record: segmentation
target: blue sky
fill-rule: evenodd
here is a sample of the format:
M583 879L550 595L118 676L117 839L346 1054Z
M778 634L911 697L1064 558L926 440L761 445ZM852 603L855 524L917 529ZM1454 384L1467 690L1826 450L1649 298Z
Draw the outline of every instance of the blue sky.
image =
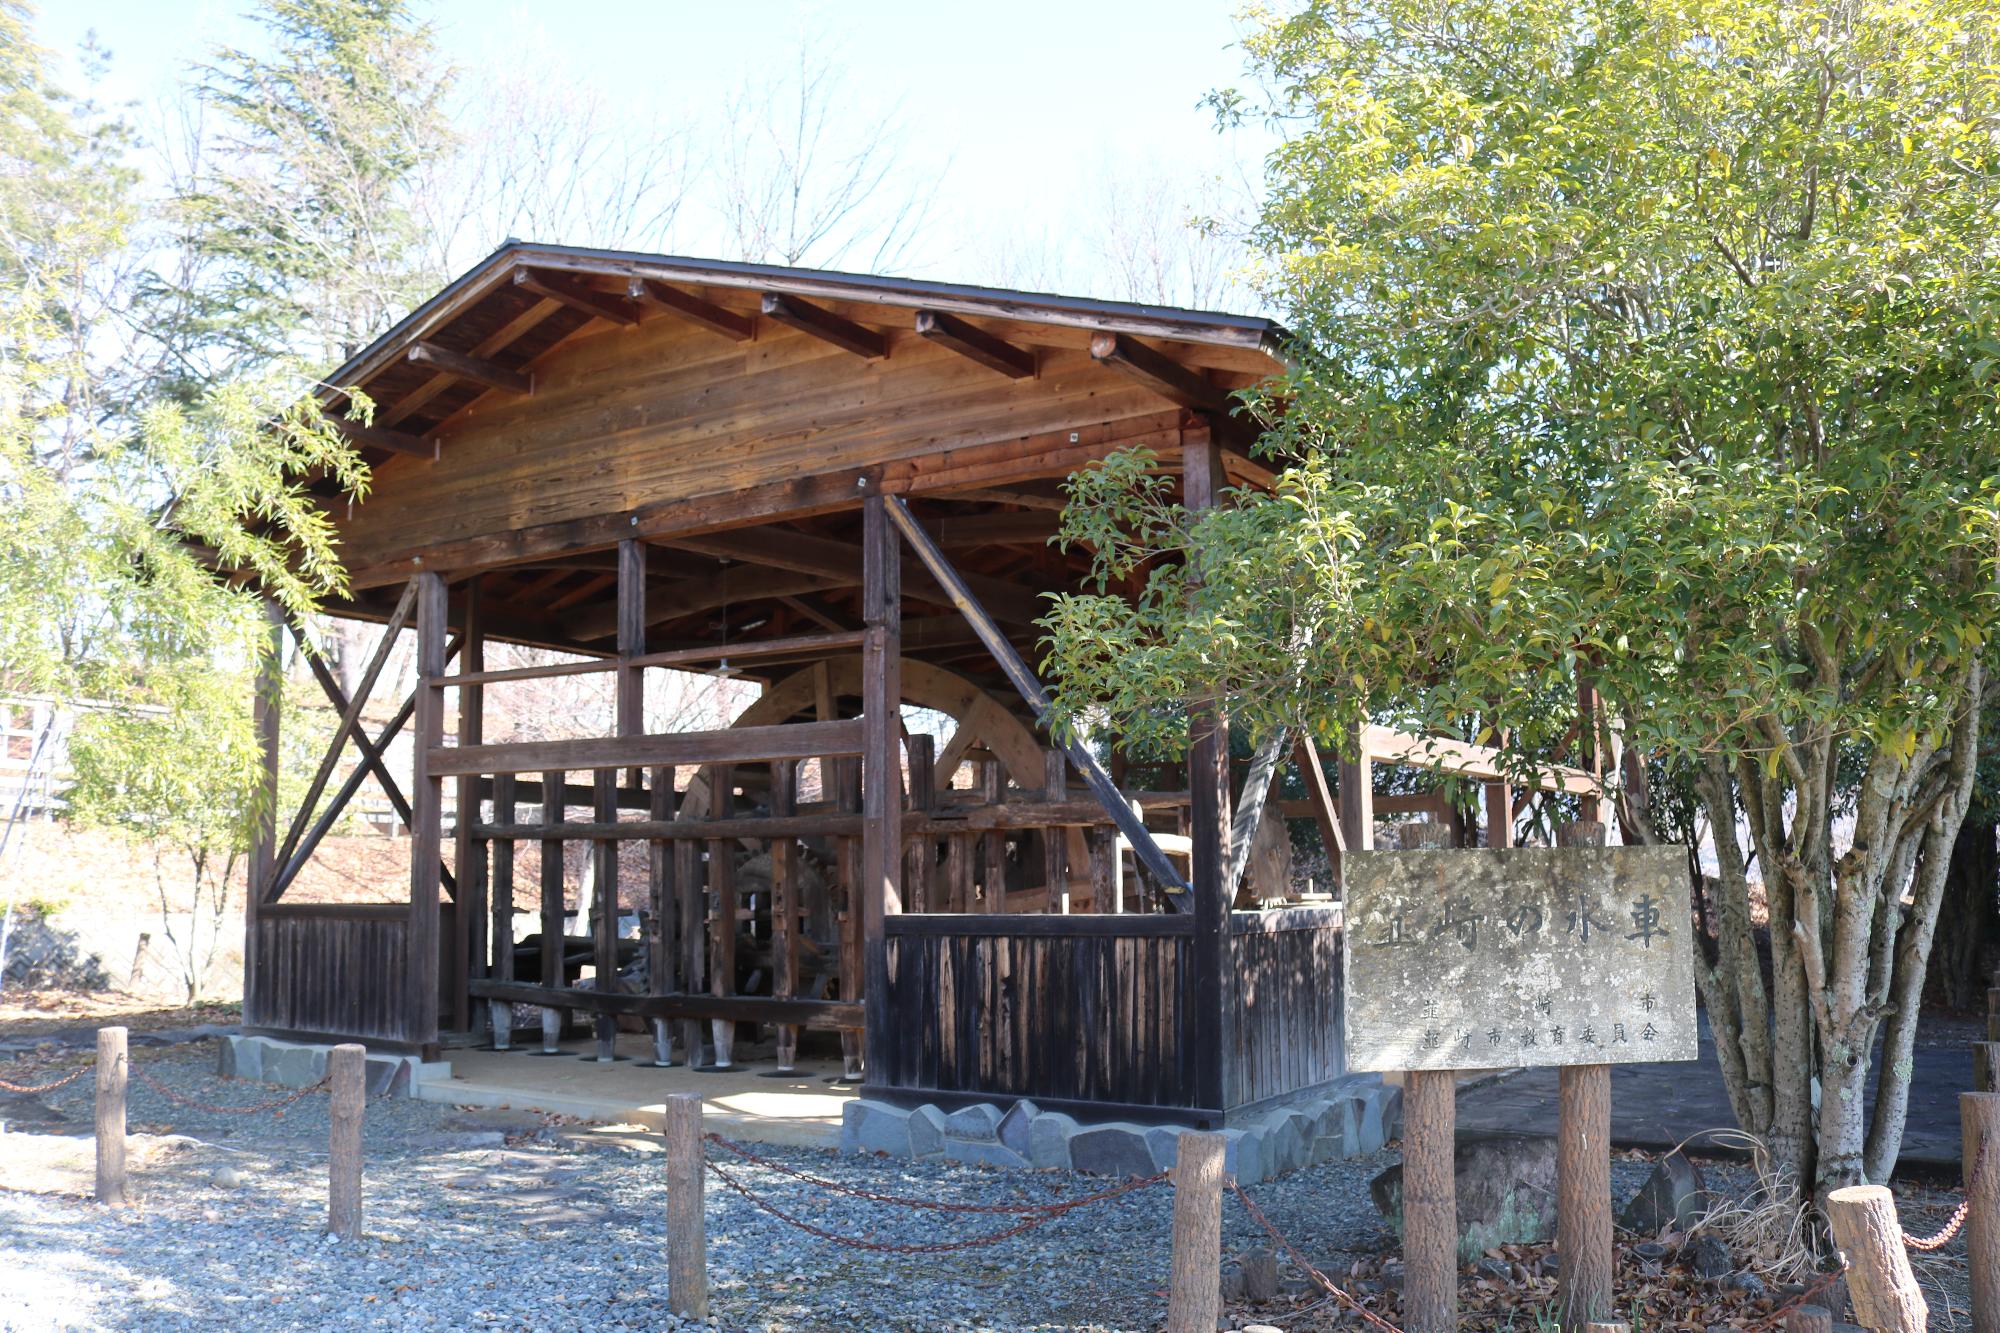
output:
M418 9L435 24L443 54L466 71L459 95L477 98L481 74L545 58L568 79L595 81L621 115L636 119L712 114L763 66L783 64L802 38L838 60L854 115L902 113L904 156L917 172L940 177L925 241L900 266L932 276L989 277L952 269L992 267L992 251L1042 243L1073 250L1076 236L1099 226L1106 177L1187 184L1202 176L1251 179L1268 141L1256 130L1221 138L1199 100L1212 88L1244 81L1232 3L1150 0L1146 3L796 3L639 3L634 0L570 0L563 5L439 0ZM242 17L248 0L70 0L46 4L36 24L41 42L67 57L90 29L112 53L111 72L98 91L101 100L156 106L169 96L186 65L219 42L255 44L259 31ZM1104 286L1096 259L1074 255L1040 266L1078 286ZM686 250L705 240L697 223L674 238Z

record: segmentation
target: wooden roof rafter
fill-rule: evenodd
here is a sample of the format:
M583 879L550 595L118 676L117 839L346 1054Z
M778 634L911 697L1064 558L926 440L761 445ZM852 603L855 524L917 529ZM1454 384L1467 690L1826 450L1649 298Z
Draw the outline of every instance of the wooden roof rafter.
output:
M1033 350L1017 346L949 312L925 309L915 313L915 329L918 335L990 369L1014 379L1033 378L1037 372L1037 357Z
M543 270L522 265L513 268L511 280L516 287L533 294L557 301L581 312L625 326L636 325L640 317L629 301L600 291L573 274Z
M889 352L887 336L879 330L871 329L831 310L796 297L767 292L762 296L761 309L765 316L870 360L886 358Z
M432 342L420 340L411 344L406 352L406 359L413 363L431 366L443 374L478 384L492 390L526 396L533 393L533 375L500 365L484 358L455 351Z
M326 418L329 425L352 445L358 448L371 448L432 461L438 456L438 446L435 440L381 426L370 426L336 416Z
M678 287L656 280L636 276L628 280L628 295L635 300L644 300L659 308L719 335L735 341L748 341L754 337L755 323L751 317L726 308Z
M490 359L518 341L558 311L565 308L561 302L547 298L540 298L471 349L466 355ZM432 376L417 388L386 405L378 415L378 424L393 427L413 416L454 383L453 376L440 373Z

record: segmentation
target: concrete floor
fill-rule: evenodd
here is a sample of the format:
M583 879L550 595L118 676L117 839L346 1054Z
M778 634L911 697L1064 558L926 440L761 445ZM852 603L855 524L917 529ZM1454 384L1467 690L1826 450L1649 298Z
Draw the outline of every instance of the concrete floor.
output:
M503 1053L466 1047L449 1048L444 1052L453 1076L422 1085L414 1093L423 1099L464 1106L528 1109L606 1123L661 1128L666 1095L690 1091L703 1097L705 1129L734 1139L791 1146L838 1147L844 1104L860 1095L858 1085L838 1082L839 1060L801 1059L794 1074L778 1077L770 1058L747 1057L729 1072L698 1073L684 1066L662 1069L642 1066L653 1057L650 1037L620 1033L616 1048L622 1059L610 1065L596 1062L594 1040L566 1041L559 1056L533 1054L538 1045Z

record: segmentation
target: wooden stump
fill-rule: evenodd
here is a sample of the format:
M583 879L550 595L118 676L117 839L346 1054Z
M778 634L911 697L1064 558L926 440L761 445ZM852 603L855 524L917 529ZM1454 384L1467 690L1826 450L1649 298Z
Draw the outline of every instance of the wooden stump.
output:
M1403 1244L1405 1268L1405 1329L1410 1333L1451 1333L1456 1327L1457 1229L1455 1187L1455 1074L1451 1071L1407 1071L1404 1092Z
M1925 1333L1928 1311L1911 1269L1891 1192L1883 1186L1865 1185L1834 1189L1827 1197L1827 1212L1836 1245L1847 1253L1850 1263L1847 1279L1857 1322L1864 1327L1889 1333Z
M1830 1310L1821 1306L1809 1304L1799 1306L1788 1312L1783 1325L1787 1333L1832 1333L1833 1319Z
M1221 1313L1220 1262L1221 1208L1226 1140L1217 1133L1184 1132L1179 1135L1176 1164L1173 1170L1174 1205L1167 1333L1214 1333Z
M705 1231L705 1172L701 1099L693 1093L674 1093L665 1099L664 1129L667 1182L668 1305L672 1313L705 1321L709 1310Z
M95 1196L99 1203L125 1204L127 1187L126 1146L126 1105L128 1074L127 1029L121 1026L101 1028L97 1034L96 1095L95 1100L96 1169Z
M329 1232L346 1240L359 1236L361 1230L363 1158L362 1135L366 1099L365 1046L351 1043L334 1046L328 1055L327 1068L330 1083Z
M1607 1065L1564 1066L1559 1070L1558 1183L1558 1242L1561 1255L1561 1323L1564 1330L1580 1330L1613 1312L1613 1227L1609 1173L1610 1071Z
M1971 1310L1974 1333L2000 1333L2000 1092L1969 1092L1960 1094L1962 1157L1969 1207L1965 1233L1971 1288Z

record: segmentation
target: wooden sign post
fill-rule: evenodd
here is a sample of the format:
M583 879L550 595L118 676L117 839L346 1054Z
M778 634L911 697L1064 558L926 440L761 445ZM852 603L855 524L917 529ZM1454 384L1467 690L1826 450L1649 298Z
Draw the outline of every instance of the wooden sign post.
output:
M1612 1315L1608 1130L1609 1064L1698 1058L1689 885L1684 851L1676 847L1568 847L1350 852L1346 896L1344 1036L1351 1070L1406 1071L1404 1188L1406 1321L1413 1333L1449 1329L1454 1321L1458 1231L1455 1214L1433 1197L1441 1164L1445 1200L1452 1199L1452 1070L1558 1066L1563 1074L1558 1149L1564 1328L1575 1330ZM1441 1218L1450 1243L1440 1248L1431 1235Z

